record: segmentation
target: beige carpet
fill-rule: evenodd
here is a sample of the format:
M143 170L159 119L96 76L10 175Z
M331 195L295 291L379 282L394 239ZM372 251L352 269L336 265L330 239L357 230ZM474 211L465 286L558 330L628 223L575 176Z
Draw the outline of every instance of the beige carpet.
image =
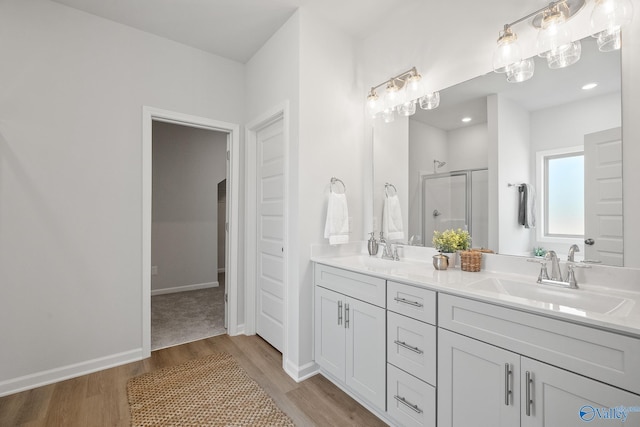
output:
M226 333L224 326L224 295L225 291L224 274L220 274L220 286L218 287L152 296L151 301L151 349L156 350L218 335Z
M220 353L190 361L184 364L155 371L133 378L127 383L127 392L131 415L132 426L294 426L293 422L279 409L263 389L253 380L246 373L229 354Z

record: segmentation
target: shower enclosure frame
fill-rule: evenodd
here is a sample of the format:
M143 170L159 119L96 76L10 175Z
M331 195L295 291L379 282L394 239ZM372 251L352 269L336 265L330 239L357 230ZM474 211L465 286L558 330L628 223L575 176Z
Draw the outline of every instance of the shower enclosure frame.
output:
M423 238L423 244L427 247L430 241L426 235L426 215L428 214L433 216L437 209L427 213L426 208L425 188L427 181L437 179L461 176L465 176L465 192L464 196L465 204L465 229L473 236L472 214L473 210L472 202L473 186L472 176L473 172L477 172L488 171L488 168L476 168L472 169L468 169L437 173L420 172L420 196L421 200L420 207L420 216L421 220L420 227L420 231Z

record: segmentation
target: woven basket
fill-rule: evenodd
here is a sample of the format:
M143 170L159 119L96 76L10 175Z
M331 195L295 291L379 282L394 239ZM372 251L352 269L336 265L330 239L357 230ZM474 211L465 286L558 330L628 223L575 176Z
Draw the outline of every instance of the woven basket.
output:
M481 269L482 252L472 250L466 251L459 251L461 262L461 269L464 271L475 272L479 272Z

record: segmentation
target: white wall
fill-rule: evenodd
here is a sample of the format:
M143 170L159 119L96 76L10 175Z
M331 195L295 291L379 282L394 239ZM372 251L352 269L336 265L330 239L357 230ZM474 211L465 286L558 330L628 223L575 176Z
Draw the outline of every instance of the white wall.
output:
M153 122L153 152L152 235L151 258L152 265L158 267L158 274L151 277L152 292L169 289L176 291L186 286L190 289L198 287L218 285L218 183L226 179L226 156L227 134L219 132L160 122ZM221 252L224 257L224 245Z
M142 357L142 159L141 142L143 105L236 123L243 121L243 65L45 0L7 0L0 3L1 52L0 87L0 269L0 341L3 346L0 367L0 394Z
M509 187L508 184L530 183L529 159L530 155L530 120L529 113L514 102L500 95L497 95L496 112L497 124L497 180L489 178L489 192L497 191L498 197L498 252L508 254L528 255L531 250L531 229L527 229L518 224L518 211L519 195L517 187ZM495 246L489 248L495 250Z
M363 219L365 162L370 162L366 152L370 147L364 144L364 107L361 96L362 90L361 76L358 72L356 44L351 37L314 16L303 8L300 11L300 131L298 165L299 189L298 208L299 212L298 233L298 295L290 301L298 310L297 317L288 319L294 335L289 337L299 341L299 353L290 358L302 369L313 364L313 311L312 307L313 285L310 259L310 244L328 243L323 237L330 177L335 176L345 181L351 221L350 236L351 241L361 240L365 234Z
M487 168L488 162L488 130L486 122L474 125L467 126L452 130L447 132L448 148L449 152L448 157L448 168L453 171L460 170Z
M397 117L392 123L384 123L381 118L374 121L374 135L373 148L375 153L373 169L374 173L373 192L373 229L368 231L374 231L377 239L382 230L383 212L385 193L385 183L389 183L395 186L400 203L405 236L404 239L395 239L406 242L410 238L408 226L409 222L409 182L410 144L411 146L409 126L410 120L406 117ZM394 189L389 189L391 195Z

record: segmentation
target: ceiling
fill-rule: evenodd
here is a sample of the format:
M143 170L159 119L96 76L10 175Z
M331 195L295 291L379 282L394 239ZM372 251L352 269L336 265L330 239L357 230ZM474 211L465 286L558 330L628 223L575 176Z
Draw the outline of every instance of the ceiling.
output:
M299 7L303 7L356 38L365 39L384 18L395 9L420 0L386 0L382 1L360 0L157 0L51 0L58 3L172 40L245 64L289 18Z

